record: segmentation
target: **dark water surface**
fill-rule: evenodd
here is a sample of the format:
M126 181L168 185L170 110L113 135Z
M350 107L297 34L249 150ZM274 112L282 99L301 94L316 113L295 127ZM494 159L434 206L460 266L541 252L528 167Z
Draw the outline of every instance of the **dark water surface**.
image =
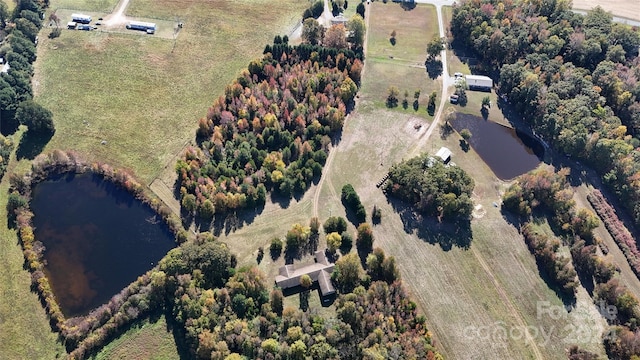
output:
M499 179L508 180L525 173L537 167L544 155L544 148L540 142L524 133L491 121L487 121L477 116L466 114L457 114L456 118L451 125L459 132L463 129L468 129L472 135L468 142L484 161L492 170Z
M30 206L34 214L35 238L44 244L45 272L51 283L55 295L65 316L69 317L87 314L92 309L108 301L111 297L152 267L175 245L174 238L167 226L153 210L134 198L131 194L98 176L91 174L74 175L70 174L36 184Z

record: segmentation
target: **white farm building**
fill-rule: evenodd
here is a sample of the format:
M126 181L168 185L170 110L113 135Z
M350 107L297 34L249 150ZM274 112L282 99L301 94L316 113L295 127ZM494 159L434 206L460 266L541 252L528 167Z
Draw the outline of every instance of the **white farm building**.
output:
M80 23L85 24L89 24L92 20L91 16L87 15L74 13L73 15L72 13L72 22Z
M490 77L478 75L465 75L465 80L470 90L491 91L493 85L493 81Z

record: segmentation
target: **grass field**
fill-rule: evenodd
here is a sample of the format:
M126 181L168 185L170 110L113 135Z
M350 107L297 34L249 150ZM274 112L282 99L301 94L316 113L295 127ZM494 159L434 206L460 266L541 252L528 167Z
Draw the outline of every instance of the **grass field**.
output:
M18 242L15 230L8 229L6 219L0 223L0 291L0 358L9 360L34 359L53 359L64 356L65 350L57 341L57 335L51 331L48 318L36 294L30 291L31 280L30 275L23 267L24 261L21 248ZM0 218L7 219L6 205L7 197L3 195L0 198ZM5 176L0 184L0 194L7 193L9 184L8 176ZM14 171L13 166L17 162L13 158L8 172ZM15 139L19 139L20 133L18 133Z
M370 23L368 39L367 62L367 77L371 80L363 84L361 96L365 94L379 107L385 107L389 86L396 86L400 89L399 105L396 110L431 119L426 110L429 95L434 90L438 92L438 100L440 96L440 82L428 78L424 65L426 58L426 45L433 35L438 33L435 8L430 5L418 5L415 9L407 11L395 3L382 4L376 1L366 7L373 19ZM418 89L422 91L419 101L419 110L415 112L412 106L414 93ZM409 105L407 110L402 108L402 101L405 91L409 92L408 101ZM396 44L392 45L390 41L390 34L396 30Z
M170 9L174 14L166 19L172 22L176 14L185 19L185 26L175 42L157 37L97 32L63 31L61 38L51 40L46 36L49 30L45 29L40 37L34 82L35 99L53 111L56 133L44 151L56 148L77 150L85 158L107 162L114 166L127 168L145 182L150 182L174 157L193 136L198 118L204 115L211 102L251 59L260 55L264 46L275 34L287 32L294 26L307 3L291 0L267 3L256 1L188 1L177 4L171 1L147 2L142 6L133 0L131 4L139 14L150 17L162 15L154 12L145 13L144 9ZM4 221L0 226L0 255L0 359L47 359L64 358L65 350L51 329L46 315L36 295L30 291L30 274L23 269L23 256L15 234ZM127 333L121 340L107 348L101 356L114 359L145 342L158 348L155 353L149 348L149 358L175 358L175 346L171 352L172 335L158 330L164 327L156 323ZM116 1L104 2L53 0L49 9L70 8L91 12L111 11ZM22 173L30 168L28 160L12 161L10 172ZM6 194L0 198L0 215L6 219ZM0 185L0 193L7 194L8 180L8 175ZM255 23L260 23L261 31L255 31Z
M171 360L179 358L174 339L170 330L168 330L166 320L164 316L152 321L146 320L141 324L136 325L104 347L99 353L95 355L92 359L97 360L110 360L125 359L148 360Z
M640 2L633 0L573 0L573 9L584 10L589 10L597 6L601 7L605 10L610 12L615 16L640 21Z
M49 7L49 11L55 11L58 9L72 9L76 12L80 11L89 12L110 13L114 8L118 2L118 0L57 0L55 1L51 1L51 5Z
M151 182L193 136L198 118L204 115L213 99L223 93L224 88L251 59L260 55L264 45L276 34L286 32L294 26L307 3L291 0L275 2L257 1L187 1L178 3L171 1L153 2L132 0L128 15L172 20L179 17L185 24L176 41L137 34L63 31L62 36L53 40L41 36L34 80L37 100L53 111L57 131L44 151L56 148L76 150L91 160L98 160L129 169L145 183ZM255 31L255 23L261 24L261 31ZM56 9L57 3L53 0L51 8Z
M454 74L458 72L465 74L470 74L471 72L469 67L467 63L462 62L459 57L455 56L454 52L451 48L447 48L447 58L448 72L450 75ZM443 6L442 9L443 20L445 25L445 28L448 29L452 16L452 7L448 6Z

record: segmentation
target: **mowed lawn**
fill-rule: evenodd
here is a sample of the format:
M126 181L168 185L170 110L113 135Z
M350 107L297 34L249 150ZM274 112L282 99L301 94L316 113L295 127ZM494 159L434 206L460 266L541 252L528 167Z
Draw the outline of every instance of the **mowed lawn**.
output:
M400 91L399 101L397 111L415 115L431 119L426 110L429 95L435 90L440 97L440 82L429 78L424 65L426 58L426 45L433 36L438 34L436 12L434 7L430 5L417 5L413 10L404 10L398 3L388 3L374 2L366 7L370 14L367 55L367 63L366 76L369 81L363 82L360 96L364 96L371 100L377 107L385 107L389 87L396 86ZM414 93L418 89L421 93L418 112L413 109ZM405 111L402 107L405 91L408 92L408 107ZM396 32L396 41L394 46L390 40L392 31Z
M128 169L145 183L151 182L173 159L188 141L193 141L198 119L205 115L209 105L253 58L260 56L265 45L277 34L284 34L294 27L307 3L291 0L274 2L252 1L164 1L156 2L132 0L127 14L183 22L184 24L175 41L146 35L142 33L121 34L98 32L64 31L59 38L50 39L42 35L36 65L35 84L36 100L53 111L56 133L44 151L57 148L77 150L86 159L107 162L114 166ZM51 9L58 5L53 0Z

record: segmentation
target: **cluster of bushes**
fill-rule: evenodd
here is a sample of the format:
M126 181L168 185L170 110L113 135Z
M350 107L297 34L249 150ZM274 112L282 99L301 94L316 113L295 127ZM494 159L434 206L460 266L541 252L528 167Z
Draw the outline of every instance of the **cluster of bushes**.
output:
M474 187L474 181L464 170L456 166L447 166L438 158L433 157L426 153L392 166L389 173L389 179L383 187L386 192L407 202L416 208L421 213L436 216L440 219L448 219L452 218L469 219L473 209L473 204L470 198Z
M535 257L537 262L559 287L565 295L574 296L578 285L576 276L577 274L570 262L569 258L556 254L561 243L557 240L537 231L532 223L527 222L520 230L524 237L530 251Z
M9 162L11 153L14 147L13 139L9 136L10 137L5 137L0 134L0 180L2 179L7 169Z
M249 66L232 84L226 87L225 94L214 101L206 116L199 121L197 136L200 146L188 148L176 165L182 203L188 211L197 213L207 219L215 213L223 213L264 203L267 191L274 191L288 198L307 189L313 179L319 177L333 136L341 131L348 105L352 102L358 87L350 75L359 78L361 62L352 51L339 51L308 45L292 47L280 39L262 59L252 61Z
M11 185L7 206L8 218L14 221L18 231L18 236L22 246L26 267L31 271L33 287L37 289L41 300L50 317L52 326L62 334L69 351L76 349L78 354L100 346L124 326L155 308L158 301L157 287L153 280L159 276L154 269L142 276L105 304L83 317L67 319L60 309L48 279L44 273L43 253L45 249L42 243L35 238L32 221L33 215L28 206L32 187L53 175L73 172L77 173L92 172L120 186L148 205L164 219L176 236L177 241L181 242L187 240L187 233L182 227L180 219L157 200L150 197L139 183L126 172L114 169L105 164L95 163L89 165L72 152L56 150L50 153L38 155L32 164L32 170L29 175L22 177L16 175L11 177Z
M613 22L611 14L598 7L583 15L571 12L570 3L563 1L522 5L518 2L491 1L466 1L454 7L450 29L456 41L475 51L485 71L491 72L499 69L499 90L521 115L524 121L555 150L590 164L601 175L604 182L614 193L633 218L636 225L640 225L640 183L636 181L640 170L640 89L637 84L640 79L640 63L637 56L640 43L640 29Z
M638 277L640 275L640 252L638 249L636 241L616 214L614 209L608 203L604 198L602 194L599 190L595 190L588 194L587 199L601 218L606 228L625 255L630 266Z
M537 210L542 212L547 211L552 214L552 224L560 231L566 234L576 235L589 240L593 238L592 230L598 226L599 222L597 216L587 209L576 210L573 198L573 191L566 180L570 169L564 168L557 172L546 168L541 168L520 176L507 190L503 197L503 203L505 208L527 218Z
M342 187L341 194L341 199L348 213L350 212L354 214L358 224L362 223L366 221L366 211L360 200L358 195L351 184L347 184Z

